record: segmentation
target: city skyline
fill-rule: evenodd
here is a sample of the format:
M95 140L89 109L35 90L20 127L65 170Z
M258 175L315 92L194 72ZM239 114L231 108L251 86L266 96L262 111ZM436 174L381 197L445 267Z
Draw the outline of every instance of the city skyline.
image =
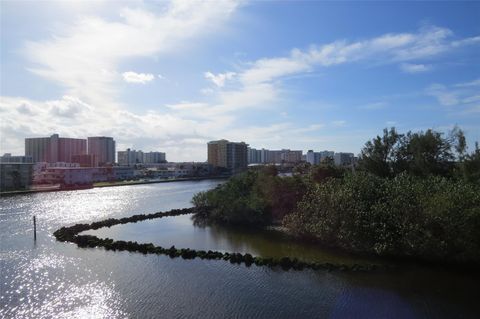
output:
M207 157L204 143L221 138L236 141L245 141L255 148L347 151L358 155L364 143L387 127L394 126L401 132L434 129L446 132L456 124L465 130L470 149L480 138L480 57L479 3L439 3L434 6L424 3L349 3L309 2L300 3L228 1L200 3L104 2L99 4L60 2L3 2L1 16L1 128L0 153L22 154L24 137L50 136L54 131L63 137L92 136L115 136L118 149L163 150L171 161L204 161ZM18 24L27 19L29 24Z

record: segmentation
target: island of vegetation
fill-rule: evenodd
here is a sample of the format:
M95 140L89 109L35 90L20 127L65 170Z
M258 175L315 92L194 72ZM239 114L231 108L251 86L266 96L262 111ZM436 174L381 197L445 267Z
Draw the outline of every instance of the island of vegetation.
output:
M447 135L431 130L423 132L400 134L392 128L384 130L383 134L366 143L356 167L336 167L328 160L319 165L311 166L307 163L297 166L292 177L278 177L275 165L254 169L233 177L227 182L212 190L196 194L192 201L195 207L195 219L202 222L261 227L281 224L285 230L295 236L314 241L320 245L338 248L349 252L403 259L476 267L480 264L480 150L477 143L473 152L468 152L464 133L456 127Z

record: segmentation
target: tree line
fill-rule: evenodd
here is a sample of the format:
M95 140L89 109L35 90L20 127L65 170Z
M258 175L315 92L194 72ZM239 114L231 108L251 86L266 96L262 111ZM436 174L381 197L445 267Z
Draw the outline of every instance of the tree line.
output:
M302 164L295 168L293 177L279 177L274 165L255 169L233 177L226 183L212 190L196 194L192 201L196 209L196 219L205 221L238 225L240 224L261 227L274 223L280 223L293 235L314 240L320 244L360 253L458 263L480 263L480 151L477 143L473 151L469 152L463 131L456 127L447 134L434 131L398 133L395 128L385 129L382 136L378 136L365 144L356 169L337 167L328 161L317 165Z

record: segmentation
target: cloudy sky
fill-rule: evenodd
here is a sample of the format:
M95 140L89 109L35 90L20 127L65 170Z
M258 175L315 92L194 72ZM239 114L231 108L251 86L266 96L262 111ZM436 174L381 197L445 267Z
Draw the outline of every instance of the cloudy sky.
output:
M191 160L206 161L206 141L223 138L247 142L253 147L347 151L358 153L365 142L381 132L384 127L396 126L399 131L434 129L446 131L457 124L466 131L471 149L480 136L480 2L279 2L216 1L206 2L184 1L163 2L129 1L48 2L44 1L1 1L1 55L0 152L24 153L24 137L48 136L55 132L65 137L112 136L117 140L117 150L128 148L165 151L169 161Z

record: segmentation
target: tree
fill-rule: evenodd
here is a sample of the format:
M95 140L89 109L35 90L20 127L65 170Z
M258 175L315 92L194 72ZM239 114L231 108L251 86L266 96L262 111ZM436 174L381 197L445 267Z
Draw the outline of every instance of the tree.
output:
M480 149L477 141L475 144L475 149L472 153L465 156L464 160L461 164L461 169L463 176L467 181L476 183L480 184Z
M393 177L404 172L418 176L437 175L451 177L455 175L457 165L456 161L461 161L465 158L466 144L466 140L463 131L456 126L445 138L441 132L435 131L431 129L414 133L410 131L405 135L397 133L394 127L389 130L384 129L383 137L378 136L374 139L366 143L361 153L361 157L359 163L360 168L381 177Z
M389 131L386 127L383 132L383 137L378 136L371 141L367 142L361 152L361 157L359 163L360 168L381 177L389 177L393 175L393 166L397 159L398 145L403 136L397 133L396 129L393 126Z

